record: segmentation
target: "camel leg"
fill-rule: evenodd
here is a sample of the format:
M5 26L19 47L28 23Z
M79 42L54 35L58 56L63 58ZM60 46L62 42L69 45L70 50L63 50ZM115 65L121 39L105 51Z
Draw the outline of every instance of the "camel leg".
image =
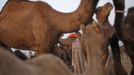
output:
M39 28L39 25L38 28L36 24L34 27L33 33L34 35L35 41L33 42L35 42L33 46L32 45L32 50L36 51L38 56L38 54L49 53L51 49L53 49L54 46L58 40L59 37L57 36L60 34L56 33L56 30L50 30L49 26L48 28L47 26L45 31L45 29L41 29L46 26L43 26L41 23Z
M118 42L118 39L114 36L113 36L111 41L111 45L110 43L111 47L113 56L114 64L115 75L127 75L127 73L123 67L122 63L121 63L120 50Z
M132 66L131 72L130 75L134 75L134 47L131 45L127 43L126 42L125 47L127 49L125 49L127 53L131 60Z
M130 75L134 75L134 64L133 64Z
M50 38L51 37L53 36L51 36L49 37L49 35L47 35L49 38L46 39L43 39L39 42L35 44L37 45L33 46L33 50L37 52L37 56L39 54L47 53L51 53L50 49L51 51L56 43L55 42L51 42L53 41L52 38Z
M31 47L33 48L30 49L35 51L37 55L45 53L49 53L50 46L50 42L43 39L39 39L41 40L39 42L36 38L35 44ZM47 40L49 40L48 38Z
M121 62L120 51L118 41L119 41L117 37L122 37L121 33L122 29L121 31L121 26L123 22L124 13L117 13L116 11L115 16L115 21L114 26L116 30L116 32L112 39L111 44L112 51L113 55L114 64L115 72L116 75L127 75L127 73L123 67ZM125 0L113 0L113 3L115 7L115 10L120 10L124 11L125 5Z
M105 48L102 52L102 63L104 67L106 63L108 58L109 52L108 51L108 47L106 50Z
M49 43L43 44L45 43L37 43L32 47L33 48L31 49L35 51L37 55L45 53L48 53L49 51L49 45L48 47ZM43 39L42 41L44 41Z
M86 74L91 75L107 75L104 67L102 64L102 59L103 55L102 57L103 53L102 55L103 46L105 46L107 41L107 37L104 38L103 36L104 36L103 32L101 32L95 22L93 22L92 25L88 25L87 28L83 28L85 27L81 28L84 30L82 30L83 34L83 39L82 37L83 41L84 45L85 43L85 47L87 54L87 66L88 66L90 67L86 67L89 69L85 71L85 74L88 75Z

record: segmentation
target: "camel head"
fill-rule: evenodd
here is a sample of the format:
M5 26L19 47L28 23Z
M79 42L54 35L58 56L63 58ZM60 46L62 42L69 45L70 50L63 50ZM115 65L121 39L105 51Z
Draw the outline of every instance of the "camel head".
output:
M104 34L102 33L103 31L102 27L99 26L98 23L94 21L91 24L88 24L88 26L85 26L83 25L81 26L82 32L83 33L83 36L82 36L82 41L84 41L86 44L85 45L87 45L88 44L88 46L95 46L96 45L100 46L104 44L104 41L105 39L104 39ZM90 42L89 42L90 41ZM87 43L86 42L87 42ZM87 48L86 48L87 49Z
M109 16L110 12L112 10L113 7L111 3L107 3L103 6L97 8L97 10L96 10L96 17L99 23L100 23L99 26L103 28L104 31L104 33L106 37L109 37L109 38L112 37L113 34L115 33L115 30L114 27L111 26L111 24L109 23L108 16ZM109 37L109 36L111 36Z
M83 33L82 37L82 41L85 46L86 51L91 49L98 48L103 50L106 46L107 47L108 42L109 40L112 36L111 35L113 34L109 33L114 31L111 30L111 28L109 25L106 29L105 26L106 25L103 25L94 21L90 24L87 24L89 25L85 27L84 25L81 26L82 32ZM106 35L106 30L107 31L110 31L108 32L107 33Z
M90 73L92 75L106 75L104 74L105 72L104 67L102 65L102 52L103 48L107 43L108 36L107 38L104 33L103 26L102 27L98 25L100 24L94 21L90 24L87 25L89 26L84 27L86 26L81 26L82 32L83 33L82 38L83 43L85 46L86 51L87 55L88 68L89 67L90 69L85 73ZM95 72L98 71L98 73Z
M109 17L110 11L111 11L113 7L111 3L106 3L105 5L97 8L96 11L96 17L99 22L103 23L108 20L108 15Z

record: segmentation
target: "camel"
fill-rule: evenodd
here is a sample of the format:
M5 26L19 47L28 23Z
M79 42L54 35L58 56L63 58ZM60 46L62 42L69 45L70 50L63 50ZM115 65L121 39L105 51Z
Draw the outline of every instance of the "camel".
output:
M106 73L102 65L101 56L101 51L102 47L101 49L102 46L99 44L104 44L104 42L103 38L104 38L101 32L100 31L99 27L98 27L96 22L94 22L90 25L89 25L86 27L83 26L81 27L82 31L83 34L82 39L83 42L82 42L85 46L85 47L87 54L87 62L88 64L86 65L90 66L87 68L91 70L86 70L85 73L85 75L87 74L94 75L106 75ZM100 72L95 72L96 70ZM97 67L95 66L97 63ZM93 44L94 43L96 44Z
M104 25L103 28L105 29L104 33L106 37L108 36L112 36L112 35L115 31L114 27L112 27L108 20L108 17L110 12L113 7L110 3L105 4L104 6L98 7L96 11L96 15L97 19L100 24ZM109 42L110 38L106 41L109 41L107 43L103 48L103 61L102 62L104 63L102 63L104 67L106 63L107 65L107 59L108 61L109 55L108 47L110 40ZM60 40L61 43L69 45L72 45L72 41L74 41L69 39L71 38L66 38L68 39ZM85 53L85 49L81 50ZM113 71L113 67L111 72L111 73L113 73L115 72L112 72ZM81 68L78 68L79 71ZM84 56L86 57L86 53ZM78 61L80 61L79 59ZM107 66L106 68L108 68ZM82 45L83 47L83 44Z
M3 48L0 48L0 60L3 60L0 63L0 75L74 75L67 67L64 63L64 62L59 59L60 58L53 56L55 55L47 54L43 54L32 59L26 62L22 61ZM88 56L87 56L89 64L87 65L88 67L85 73L81 74L84 75L106 75L105 72L105 71L101 65L101 60L99 56L101 56L101 54L100 53L102 48L106 41L102 31L98 25L97 27L97 23L93 23L93 25L88 26L84 32L84 40L88 39L86 38L91 39L85 42L87 51ZM89 52L92 51L93 51L93 54ZM97 45L92 44L94 42ZM98 55L96 58L96 54ZM87 45L91 44L90 46ZM86 34L85 32L86 30Z
M74 75L61 60L53 55L49 54L43 54L32 59L26 62L22 61L10 53L4 48L0 48L0 60L3 60L0 63L0 75ZM108 40L110 37L111 36L106 36L105 32L104 32L107 28L106 29L102 27L105 27L105 25L100 24L93 21L92 23L87 25L87 27L86 28L83 24L81 28L83 32L82 38L83 44L84 46L85 44L85 48L87 53L87 60L88 62L86 70L82 75L107 75L103 65L102 64L102 58L101 60L103 48L106 44L107 45ZM108 33L108 35L111 35L111 33ZM108 29L110 29L109 26ZM9 67L10 65L10 69Z
M102 6L97 8L96 12L96 16L97 20L100 24L105 25L102 27L106 30L104 32L106 36L112 36L114 33L115 31L113 26L112 28L112 26L109 22L108 17L110 13L111 9L112 11L113 6L109 3L105 4L102 8ZM106 64L106 60L105 59L107 59L109 54L108 51L108 47L110 39L106 39L108 40L107 45L106 44L103 48L104 50L104 63L102 64ZM110 35L106 34L109 32ZM108 28L109 28L109 29L108 30Z
M4 48L0 48L0 61L1 59L0 65L1 69L0 67L0 75L72 75L72 74L65 64L58 58L53 55L49 54L44 54L43 56L43 54L34 58L33 59L26 62L23 61L19 59L15 56L9 52Z
M51 49L52 51L55 44L58 40L60 36L60 34L64 33L71 32L79 30L80 26L80 24L84 24L86 25L87 23L92 21L92 17L96 7L98 0L82 0L80 5L77 10L71 13L62 13L55 10L46 3L40 1L34 2L26 0L8 0L6 4L2 10L0 14L0 42L1 44L6 46L9 48L14 47L12 48L22 49L26 49L33 50L37 52L37 54L47 53L50 52Z
M108 71L106 70L104 65L103 64L103 50L105 50L104 47L106 47L108 40L109 39L113 36L110 36L114 33L110 33L115 31L109 26L106 28L104 27L108 24L104 25L100 24L94 21L92 23L85 27L83 27L85 26L81 27L83 35L82 40L84 41L82 42L85 46L85 48L87 52L87 57L88 69L89 69L91 70L86 70L85 75L87 74L94 75L110 75L106 72ZM105 34L105 31L107 31L107 34ZM109 36L106 35L108 34ZM97 63L97 67L96 65ZM99 72L96 72L97 71Z
M132 65L132 69L130 74L133 75L134 75L134 38L133 40L134 34L133 36L134 27L133 29L134 22L133 17L134 19L134 13L133 15L134 11L134 7L132 7L128 9L128 13L126 17L125 16L124 24L120 25L121 27L122 32L121 33L122 36L121 39L123 41L125 48L126 53L127 53L131 60Z
M100 24L105 25L103 27L105 30L105 32L104 32L107 38L107 36L112 36L112 35L115 31L114 26L113 28L109 22L108 18L109 14L113 7L110 3L106 3L105 5L97 8L96 11L96 15L97 19ZM111 39L108 39L107 46L106 44L103 48L103 66L104 64L104 67L107 62L107 60L109 56L108 46L110 41L109 40ZM74 41L74 39L66 38L68 39L60 39L60 41L59 42L64 45L72 46L72 44ZM77 68L76 67L78 74L81 70L81 69L80 67L78 68ZM86 57L85 49L81 50L84 52L84 56ZM82 62L79 60L78 60L79 62L76 63ZM78 65L81 65L79 64L77 64L77 66L78 67ZM77 52L76 50L75 55ZM81 40L81 38L78 39ZM80 58L76 58L79 59L80 59ZM78 55L76 56L78 57ZM109 34L111 35L108 35Z
M114 69L112 65L115 64L112 62L114 62L112 58L113 57L109 55L112 53L109 53L109 51L108 47L110 43L111 40L110 40L114 33L115 33L115 29L114 28L109 22L108 17L110 13L110 11L111 11L113 7L112 4L108 3L103 6L97 8L96 13L96 17L98 22L102 25L103 25L104 33L105 36L110 38L104 39L107 40L107 41L103 47L102 53L102 57L103 61L102 59L102 64L107 70L108 75L115 75L115 73ZM112 66L107 66L110 64Z
M115 8L115 21L114 25L116 33L115 31L115 33L111 39L111 43L110 44L112 51L114 63L114 67L116 74L117 75L127 75L127 73L123 66L121 62L120 47L119 48L118 40L121 40L122 36L122 32L121 34L122 31L121 26L123 23L124 15L125 1L126 0L113 0L113 1Z

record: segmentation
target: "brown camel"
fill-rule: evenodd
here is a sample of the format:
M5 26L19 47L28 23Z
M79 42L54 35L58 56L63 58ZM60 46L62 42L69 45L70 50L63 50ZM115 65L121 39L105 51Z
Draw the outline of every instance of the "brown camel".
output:
M0 75L74 75L71 72L63 62L58 58L52 55L48 54L43 54L32 59L27 62L24 62L18 59L10 53L5 50L4 48L0 48L0 61L1 59L0 66ZM94 24L86 28L86 34L84 34L84 40L87 40L87 37L89 40L85 42L87 51L88 57L88 62L91 62L86 66L89 66L84 74L81 75L106 75L104 70L101 64L101 60L99 56L102 56L100 54L102 48L106 41L104 37L103 32L100 28L100 27L96 25L98 23L92 23ZM91 58L92 61L90 61L90 56ZM91 53L90 52L90 51L94 53L93 54ZM92 44L93 42L96 44ZM87 45L89 45L90 43L90 46ZM97 54L98 56L96 56Z
M98 30L98 27L94 21L94 24L91 24L89 27L89 25L86 27L82 26L84 27L81 27L82 31L83 34L82 39L83 42L82 42L85 46L85 48L87 52L87 62L88 64L87 65L89 66L85 73L83 74L87 75L85 74L98 75L106 75L103 67L101 64L102 64L101 58L101 54L99 53L101 53L101 49L102 49L100 44L103 44L104 39L103 41L101 41L103 36L102 37L102 33L101 33L99 28ZM96 63L98 65L96 68ZM100 72L95 72L96 70ZM96 44L93 44L94 43Z
M110 12L113 7L112 4L108 3L107 2L104 6L98 7L96 11L96 15L97 19L100 24L104 25L103 28L105 29L104 34L107 36L105 37L109 36L112 36L113 32L114 34L114 29L111 25L108 20L108 17ZM109 38L107 43L108 44L103 47L103 65L104 67L106 63L107 65L107 61L109 54L108 48L109 42ZM72 46L72 42L73 44L74 40L72 40L69 38L65 39L60 39L60 43L64 45ZM77 68L77 72L78 72L82 69L80 68L81 67ZM85 53L84 56L86 56L85 49L81 50ZM78 60L79 62L77 62L77 63L81 62L82 61ZM76 56L79 60L80 58L78 58L78 55ZM84 46L82 43L82 48ZM77 54L77 50L75 53ZM77 66L79 65L81 64L77 64ZM75 61L76 62L76 58ZM107 66L106 68L108 68ZM81 41L81 38L80 39Z
M112 36L115 32L114 26L113 28L112 26L109 22L108 17L110 13L110 11L111 11L113 7L112 4L108 3L103 6L97 8L96 13L96 17L99 23L103 25L104 33L105 36L108 37L112 37ZM103 59L102 62L103 65L107 70L108 75L115 75L115 72L113 66L113 60L111 55L110 57L111 52L110 54L109 51L108 47L110 43L110 39L112 38L105 39L107 40L107 41L105 45L103 46L102 55L103 55L102 58Z
M0 75L72 75L70 71L64 63L58 58L52 55L48 54L46 54L39 56L36 57L31 60L30 60L27 62L25 62L19 59L7 51L3 48L0 48L0 61L1 59L0 66Z
M27 62L24 62L18 59L10 53L7 52L4 48L0 48L0 60L3 60L0 63L0 75L74 75L71 72L60 59L54 56L49 54L45 54L40 56L38 56L32 59ZM81 29L85 29L83 31L83 36L82 36L87 54L88 62L88 64L85 73L81 74L84 75L106 75L105 72L106 74L104 67L102 65L102 59L101 61L102 53L101 55L104 45L107 45L108 40L106 39L110 38L110 36L106 36L105 32L105 28L102 27L106 25L99 24L95 22L92 23L92 24L85 28L85 27ZM111 35L110 32L109 35ZM90 61L91 60L93 61Z
M24 49L28 49L36 51L38 54L45 53L49 52L50 49L51 51L60 36L61 32L62 33L77 31L79 28L81 23L86 25L89 22L91 22L94 11L98 2L98 0L82 0L80 5L78 9L75 11L71 13L61 13L56 11L46 3L40 1L34 2L29 1L25 0L8 0L6 4L2 10L0 14L0 43L10 48L13 47L13 48Z
M133 27L134 23L134 13L133 15L134 11L134 7L132 7L128 9L128 13L126 17L125 16L125 20L123 25L121 25L122 33L121 31L122 36L121 39L123 42L125 46L125 49L127 53L131 60L132 65L132 69L130 74L133 75L134 75L134 33L133 35L134 29Z
M82 27L83 36L82 38L83 42L82 42L85 46L85 48L87 52L87 58L88 66L88 70L86 70L85 75L87 74L94 75L108 75L106 71L105 66L103 66L103 54L104 46L106 46L109 38L111 37L110 35L112 35L111 30L110 32L111 28L109 27L105 28L105 25L99 24L94 21L94 22L91 23L93 24L86 26L88 27ZM105 35L105 31L108 30L109 29L108 34L109 36L108 37L106 33ZM112 31L113 33L113 30ZM99 72L96 72L97 71Z
M105 25L103 27L105 29L105 31L104 30L106 36L112 36L113 33L114 33L114 29L111 24L109 23L108 16L109 16L110 12L112 10L113 7L112 4L109 3L105 4L105 5L97 8L97 10L96 10L96 18L97 18L97 20L100 24ZM105 59L107 59L108 55L110 54L108 53L108 45L109 45L109 42L107 42L107 45L105 45L103 48L104 48L104 63L103 64L106 64L106 60ZM109 32L109 34L107 34ZM108 28L110 28L108 29ZM109 41L109 39L108 40ZM110 34L110 35L109 35Z

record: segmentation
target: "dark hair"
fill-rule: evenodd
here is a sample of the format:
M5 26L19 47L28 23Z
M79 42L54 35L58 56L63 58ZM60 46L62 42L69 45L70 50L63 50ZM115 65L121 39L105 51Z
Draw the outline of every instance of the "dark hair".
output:
M127 15L125 19L125 24L127 24L134 25L134 18L133 20L134 16L134 7L132 7L128 9L128 11Z
M26 60L27 58L20 50L16 50L14 53L16 56L22 60Z

